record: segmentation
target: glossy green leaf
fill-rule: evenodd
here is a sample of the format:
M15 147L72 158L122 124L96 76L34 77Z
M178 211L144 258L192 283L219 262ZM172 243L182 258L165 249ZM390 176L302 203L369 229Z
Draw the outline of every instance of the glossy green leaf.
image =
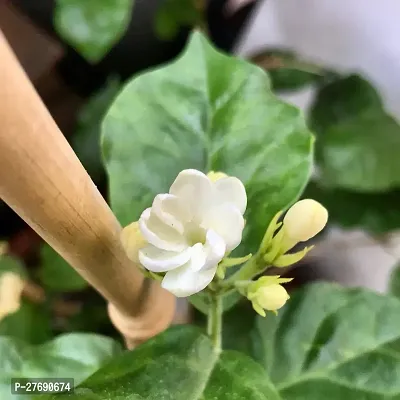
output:
M0 336L10 336L16 339L22 340L31 344L40 344L48 340L52 337L51 320L48 310L42 305L33 304L27 301L23 301L19 310L5 317L0 322Z
M202 22L203 16L197 5L198 1L194 0L166 0L162 2L156 14L155 21L155 29L158 36L163 39L167 40L171 40L178 34L181 27L194 27Z
M283 102L272 94L267 74L259 68L243 60L227 56L214 49L200 33L194 32L183 54L174 62L162 68L140 75L127 84L110 109L103 123L103 153L109 177L111 206L123 226L138 219L143 210L151 204L155 194L166 192L180 171L189 167L207 172L211 170L224 172L240 178L245 184L248 196L247 223L244 236L244 245L239 248L240 255L247 254L257 248L269 222L278 210L288 207L301 193L309 177L312 160L312 136L306 127L303 116L298 109Z
M59 336L51 341L39 346L31 346L22 341L9 337L0 337L0 400L32 400L30 395L12 395L10 389L10 378L45 378L49 377L58 378L73 378L77 384L83 381L113 356L121 353L121 346L110 338L92 334L79 334L74 333Z
M134 0L56 0L54 16L54 24L56 29L61 36L87 60L94 63L99 61L122 36L126 30L130 21Z
M49 245L44 244L41 250L41 265L39 271L39 277L43 285L47 288L54 291L77 291L82 290L88 287L88 283L53 249Z
M94 374L77 388L74 395L67 396L63 395L50 397L56 399L63 398L85 400L134 400L145 399L180 400L233 400L280 400L260 365L241 353L230 351L224 351L220 354L215 353L208 337L192 327L181 326L173 328L140 346L136 350L125 353Z
M373 234L383 234L400 228L400 190L395 190L384 193L358 193L350 191L334 189L329 189L312 182L307 187L303 195L305 198L312 198L322 203L329 210L329 223L338 225L344 228L359 228Z
M308 286L295 293L277 318L271 314L264 319L258 317L258 345L254 354L264 367L284 400L320 400L359 399L371 400L398 399L400 395L400 360L399 356L400 342L400 301L392 297L387 297L362 289L345 289L335 285L322 283Z
M72 146L79 159L91 177L94 182L98 182L102 180L105 174L104 168L101 155L100 142L101 123L109 107L116 96L120 88L120 82L116 79L110 79L104 88L99 91L83 106L78 115L77 120L77 126L72 139Z
M322 89L311 112L311 123L319 134L317 144L317 160L321 177L325 185L334 188L363 192L380 192L400 187L400 159L398 155L400 151L400 127L393 117L386 113L376 92L366 81L356 76L351 76L331 83Z

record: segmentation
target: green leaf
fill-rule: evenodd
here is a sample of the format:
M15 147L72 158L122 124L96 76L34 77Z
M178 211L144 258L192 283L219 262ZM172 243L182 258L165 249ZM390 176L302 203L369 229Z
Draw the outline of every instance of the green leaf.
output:
M283 399L292 400L385 399L397 399L400 393L399 357L400 335L400 301L391 297L385 297L363 289L345 289L334 285L321 283L308 286L295 293L277 317L270 314L264 319L258 318L257 330L259 337L255 352L255 356L265 368Z
M171 40L178 34L181 27L193 27L201 23L203 19L203 16L200 10L195 4L199 2L195 0L164 0L157 11L155 19L155 29L158 36L165 40Z
M352 76L344 79L335 81L322 89L318 97L311 113L312 124L319 134L317 144L317 160L322 182L331 188L335 188L361 192L380 192L400 187L400 159L398 155L400 151L400 126L391 116L386 113L378 96L375 91L367 82L356 76Z
M313 83L318 80L319 76L310 72L299 70L287 68L278 68L269 70L269 74L271 78L273 90L282 92L302 89L306 86Z
M396 297L400 300L400 269L398 265L397 267L393 269L390 279L389 284L389 293Z
M79 113L77 120L77 126L72 139L72 146L79 159L91 177L95 182L99 182L103 178L105 173L101 155L100 142L101 122L105 115L108 109L121 87L118 79L110 79L104 87L93 96L82 108Z
M339 78L321 87L318 92L310 111L310 123L313 130L319 134L323 134L327 128L339 122L348 120L358 116L362 111L380 109L384 106L379 95L369 82L360 76L352 74L348 76Z
M26 301L23 301L19 310L16 312L7 316L0 321L0 336L10 336L16 339L22 340L31 344L41 344L52 337L51 321L49 312L45 308L44 306L30 303Z
M41 255L42 261L39 272L39 277L43 285L49 289L55 291L67 292L70 291L77 291L82 290L88 287L88 283L53 249L49 245L44 244L41 250Z
M243 60L227 56L214 49L200 33L194 32L183 54L174 62L162 68L140 75L127 84L111 107L103 123L103 153L109 178L111 206L121 224L125 225L138 219L142 211L151 204L156 194L166 193L179 172L188 168L194 168L204 172L221 171L241 179L245 184L248 197L247 222L241 254L248 254L256 249L270 221L277 211L287 207L298 198L308 180L312 161L312 135L306 127L303 116L298 109L279 100L271 91L268 76L263 70Z
M59 336L53 340L40 346L31 346L22 341L9 337L0 337L0 399L5 400L31 400L32 396L26 395L18 396L10 394L10 378L67 378L75 378L75 384L80 383L95 371L111 357L121 352L121 345L109 338L92 334L79 334L73 333Z
M171 400L216 400L230 400L234 399L259 400L280 400L278 396L268 380L260 365L244 355L231 351L224 351L220 354L215 353L208 337L202 334L196 328L182 326L173 328L140 346L136 350L125 353L98 371L76 389L74 395L67 396L63 395L48 398L63 398L85 400L115 399L122 400L156 399Z
M322 203L329 210L329 223L336 224L344 228L360 228L372 234L384 234L390 231L394 231L400 227L400 190L395 190L384 193L358 193L350 191L324 188L320 186L316 183L312 182L307 187L303 195L306 198L312 198Z
M223 315L223 349L236 350L251 355L254 347L253 341L254 339L254 334L253 332L256 320L256 313L253 309L250 302L245 299L245 301L235 306Z
M372 192L390 190L400 187L400 156L400 127L394 119L380 110L369 110L355 118L332 126L321 136L318 142L317 159L321 168L322 179L327 186L366 192Z
M125 32L131 19L131 12L133 8L134 0L56 0L56 4L54 14L54 24L56 29L61 36L86 59L90 62L95 63L104 57L113 45L116 44Z
M275 49L267 49L251 57L251 61L268 71L271 81L273 90L282 92L302 89L304 87L313 83L320 81L328 72L324 70L316 65L310 64L298 58L296 54L288 51Z

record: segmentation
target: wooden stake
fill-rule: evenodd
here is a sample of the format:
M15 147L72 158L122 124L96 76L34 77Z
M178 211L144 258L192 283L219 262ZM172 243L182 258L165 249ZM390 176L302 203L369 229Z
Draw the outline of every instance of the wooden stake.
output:
M172 321L176 299L154 282L147 282L123 251L119 238L121 227L48 112L22 69L1 32L0 34L0 197L12 208L82 276L110 302L114 321L125 336L129 347L150 337L165 329ZM128 332L126 326L133 327Z

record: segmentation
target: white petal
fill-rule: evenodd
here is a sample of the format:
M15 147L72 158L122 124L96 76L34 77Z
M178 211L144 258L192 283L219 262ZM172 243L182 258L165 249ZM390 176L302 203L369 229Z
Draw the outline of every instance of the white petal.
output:
M206 262L206 257L207 257L203 244L199 243L197 243L193 246L192 246L190 250L191 252L190 260L191 264L191 269L194 271L198 271L203 268Z
M183 236L179 232L165 224L155 215L151 212L151 208L147 208L142 214L139 220L139 226L142 234L149 243L161 249L171 251L180 252L186 249L187 246Z
M219 180L214 183L214 187L216 191L216 200L217 204L230 203L236 206L243 215L245 211L247 204L247 197L245 188L242 182L238 178L234 177L227 177Z
M183 266L166 273L161 285L163 288L171 292L178 297L186 297L201 291L211 282L215 275L217 267L210 269L203 269L199 271L194 271L191 267L191 263L189 262Z
M199 218L212 200L213 186L209 178L202 172L193 169L189 169L181 172L177 177L172 185L171 185L169 193L178 197L190 208L191 215L191 219Z
M139 260L142 265L147 269L153 272L166 272L181 266L188 262L191 256L191 249L189 248L179 253L161 250L151 245L144 248L139 251Z
M210 229L207 231L206 238L206 242L204 246L204 250L207 256L205 264L203 268L206 269L213 268L218 265L218 264L223 258L225 254L226 250L226 245L222 237L217 234L217 233Z
M244 227L244 219L238 208L229 204L225 204L220 206L210 208L204 218L202 223L206 228L214 230L218 235L222 237L226 245L226 251L231 251L239 245L242 239L242 234Z
M173 195L167 194L160 194L155 197L152 206L152 212L163 222L167 225L173 228L182 234L184 230L184 226L183 223L189 220L190 216L188 207L177 197Z

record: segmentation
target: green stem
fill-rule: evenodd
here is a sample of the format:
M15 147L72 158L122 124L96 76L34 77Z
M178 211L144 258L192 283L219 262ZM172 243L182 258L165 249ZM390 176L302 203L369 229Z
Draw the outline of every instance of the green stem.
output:
M211 339L214 347L217 352L221 352L221 346L222 324L222 297L216 293L210 293L210 305L208 315L208 321L207 332Z
M232 287L236 281L242 281L251 280L255 276L259 274L268 267L266 265L263 269L263 260L261 255L257 253L238 271L225 281L221 282L221 286L225 288Z

